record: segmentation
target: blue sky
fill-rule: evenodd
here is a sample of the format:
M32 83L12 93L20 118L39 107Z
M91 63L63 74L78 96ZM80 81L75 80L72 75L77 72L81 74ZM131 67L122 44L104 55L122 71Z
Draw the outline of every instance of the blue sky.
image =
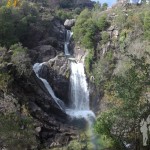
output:
M102 5L102 3L106 3L110 6L116 2L116 0L91 0L93 1L97 1L95 2L99 1Z

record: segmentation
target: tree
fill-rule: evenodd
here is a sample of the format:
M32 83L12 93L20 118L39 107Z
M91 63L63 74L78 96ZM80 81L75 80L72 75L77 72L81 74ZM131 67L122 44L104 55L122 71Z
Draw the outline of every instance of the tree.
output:
M7 7L13 7L11 6L15 7L20 6L20 0L8 0L7 5Z
M103 3L102 8L102 10L107 10L108 6L108 4L107 3Z

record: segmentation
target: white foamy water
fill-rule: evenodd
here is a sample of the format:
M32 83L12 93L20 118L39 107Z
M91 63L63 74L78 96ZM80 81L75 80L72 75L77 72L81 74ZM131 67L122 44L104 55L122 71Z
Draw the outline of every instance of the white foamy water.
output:
M88 85L86 80L86 76L84 70L84 65L81 63L77 63L71 62L71 68L70 85L70 93L71 105L71 109L67 109L66 111L70 116L78 118L85 118L89 123L90 125L93 122L95 118L95 114L90 110L89 105L89 94Z
M62 106L59 104L63 104L63 103L60 99L55 96L54 92L51 87L49 83L48 83L46 79L44 79L39 76L39 72L42 66L45 62L43 63L38 63L34 64L33 69L37 77L42 81L49 93L52 97L56 103L60 108L61 109L63 110Z
M70 55L68 46L69 46L71 36L73 35L73 32L69 31L71 30L66 30L66 39L64 45L64 49L65 55Z

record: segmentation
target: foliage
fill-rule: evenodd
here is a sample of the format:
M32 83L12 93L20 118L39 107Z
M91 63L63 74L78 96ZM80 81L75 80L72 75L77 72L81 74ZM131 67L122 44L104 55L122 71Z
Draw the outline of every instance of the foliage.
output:
M97 26L100 31L101 31L108 27L107 16L108 15L103 14L105 15L100 16L96 23Z
M150 11L146 11L148 12L145 12L144 21L144 34L146 39L150 40Z
M122 10L118 9L117 14L117 15L114 20L115 23L119 29L123 29L126 25L127 21L126 23L127 16L126 15Z
M108 4L107 3L103 3L102 8L102 10L106 10L108 6Z
M90 72L91 66L92 68L93 58L94 54L93 53L94 51L93 50L89 50L88 54L85 60L85 65L87 73L89 74Z
M13 7L11 6L16 7L20 5L20 1L18 0L8 0L7 5L7 7Z
M3 89L3 91L7 91L9 80L10 82L11 77L8 73L0 72L0 89Z
M88 49L92 49L94 46L94 36L96 31L96 27L91 17L91 14L89 10L87 9L85 9L85 10L81 12L80 16L78 17L74 28L73 29L74 34L73 36L76 41L80 41L83 46ZM87 19L88 18L90 19Z
M8 48L13 44L14 44L20 41L20 42L24 42L24 39L26 39L28 35L30 28L29 24L34 23L36 22L38 17L38 13L35 7L34 6L30 6L27 2L23 2L21 6L22 7L16 8L12 7L8 7L4 6L0 7L0 35L1 33L0 40L0 44Z
M78 15L81 13L82 9L80 7L76 7L78 8L75 8L74 13Z
M109 40L109 36L110 37L108 32L104 31L101 33L101 38L102 38L101 42L102 44L106 44Z
M74 1L72 0L60 0L60 3L59 4L61 8L68 8L72 7Z
M27 54L27 48L21 47L23 46L19 43L17 44L15 44L10 47L10 48L13 52L13 54L11 60L16 66L16 68L19 74L20 75L25 74L23 75L29 76L32 70L31 68L30 59Z
M143 94L147 88L150 84L149 76L150 64L146 63L146 59L143 57L139 59L136 57L132 55L130 55L131 59L134 63L134 64L131 68L127 70L123 76L114 76L113 80L110 82L114 82L109 87L107 90L109 94L110 92L109 100L110 106L109 112L103 112L100 116L96 123L95 128L98 133L102 135L106 135L107 136L113 140L115 140L114 146L119 146L121 150L122 148L123 150L123 140L127 140L131 142L136 135L134 135L134 131L131 130L136 128L136 132L140 132L138 128L137 129L136 121L141 115L140 111L145 105ZM126 131L127 129L129 133L127 133L130 138L125 138L124 135ZM113 101L110 101L111 98L112 99L113 97ZM143 99L141 102L141 98ZM122 123L122 125L118 124ZM129 129L130 127L131 129L130 131ZM135 138L139 138L141 137L137 137ZM115 103L117 102L118 104Z
M72 12L68 12L62 9L60 9L56 11L56 17L57 17L63 21L65 21L67 19L72 19L73 17L73 16Z
M5 116L1 114L0 117L1 122L0 123L0 133L1 135L0 140L2 140L5 145L3 145L5 148L12 149L12 147L16 149L17 150L21 149L25 149L33 147L36 148L37 144L38 144L35 137L35 131L33 126L33 122L32 118L28 117L26 117L22 118L15 114L13 114L5 115Z

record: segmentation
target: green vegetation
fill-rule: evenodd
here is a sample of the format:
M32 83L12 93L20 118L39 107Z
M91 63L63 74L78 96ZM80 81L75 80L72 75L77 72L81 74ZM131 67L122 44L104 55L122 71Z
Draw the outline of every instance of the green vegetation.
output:
M30 149L37 148L38 143L37 142L35 137L35 133L33 125L33 121L31 117L29 117L25 116L21 118L15 114L10 114L8 115L0 115L0 135L1 133L0 140L6 145L0 145L3 147L7 147L8 149L12 149L12 148L16 150L25 149Z
M144 21L144 34L146 39L150 40L150 11L146 11L148 12L145 12Z
M63 8L69 8L73 6L73 0L60 0L60 7Z
M103 35L101 35L102 41L101 42L102 44L106 44L109 40L109 33L105 31L104 30L101 34Z
M73 17L73 12L69 12L62 9L58 9L56 12L56 17L57 17L63 21L63 22L67 19L72 19Z
M12 7L9 7L9 8L5 6L0 7L0 34L1 34L0 38L0 42L1 46L4 46L8 48L13 44L20 41L20 42L24 42L24 39L27 38L28 34L29 34L30 26L28 26L32 23L34 23L37 21L38 15L36 8L34 6L30 6L28 3L24 2L21 6L21 8L20 9Z
M24 75L29 76L31 74L32 70L30 62L31 62L31 61L28 55L27 54L27 48L23 48L21 44L20 43L18 44L13 45L9 48L13 51L13 54L11 58L11 62L14 64L15 64L17 70L19 75Z
M88 49L88 56L86 58L85 65L86 63L86 68L88 73L90 72L89 70L91 69L94 55L95 47L96 43L95 38L96 33L101 33L99 32L107 28L108 24L107 19L106 20L107 16L105 15L101 15L99 19L95 18L95 17L91 11L87 9L84 9L80 14L77 19L76 22L75 26L73 28L73 33L74 31L73 37L75 41L80 43L81 45L87 49ZM102 33L103 42L107 42L106 41L109 37L107 33L105 32ZM95 11L97 11L96 9Z
M110 10L110 12L102 12L101 13L102 9L99 4L96 4L94 9L90 11L86 8L78 17L75 26L73 29L75 41L79 43L81 46L87 48L88 54L85 60L86 70L89 76L94 76L93 82L97 87L104 91L104 96L101 101L107 106L105 111L101 112L96 122L95 126L95 130L98 135L100 135L99 140L102 149L108 148L117 149L126 149L124 142L131 143L135 141L134 145L141 148L143 150L142 143L137 141L142 141L142 139L139 127L141 119L147 117L150 109L148 103L148 99L145 94L150 92L150 82L149 78L150 64L150 51L149 38L150 36L149 5L135 6L128 7L126 11L122 11L123 7L118 7L113 10ZM112 31L106 30L112 25Z
M106 36L107 32L105 31L102 32L101 41L102 43L107 44L108 40L118 45L119 49L115 52L116 54L113 53L113 49L108 48L103 56L98 59L97 57L97 63L91 66L93 68L91 72L95 78L95 84L103 89L105 93L102 101L107 105L107 109L100 113L95 125L95 130L97 134L101 136L99 140L100 142L103 136L106 137L101 143L103 148L122 149L126 149L124 142L131 143L135 141L134 145L139 148L143 150L142 142L142 138L139 126L142 118L146 118L148 116L150 108L149 109L148 98L145 93L149 93L150 81L149 77L150 65L150 57L149 32L149 27L150 23L147 15L149 11L147 10L148 6L142 6L142 8L138 7L133 7L128 13L128 10L126 11L127 15L119 9L120 10L115 11L116 17L113 21L113 25L118 27L119 31L118 41L113 39ZM111 141L109 146L106 144L109 139ZM97 49L99 51L103 49L102 45L101 48ZM138 13L134 13L138 10L139 9ZM145 15L143 20L143 14ZM106 39L103 43L103 39ZM136 141L140 141L139 143Z

